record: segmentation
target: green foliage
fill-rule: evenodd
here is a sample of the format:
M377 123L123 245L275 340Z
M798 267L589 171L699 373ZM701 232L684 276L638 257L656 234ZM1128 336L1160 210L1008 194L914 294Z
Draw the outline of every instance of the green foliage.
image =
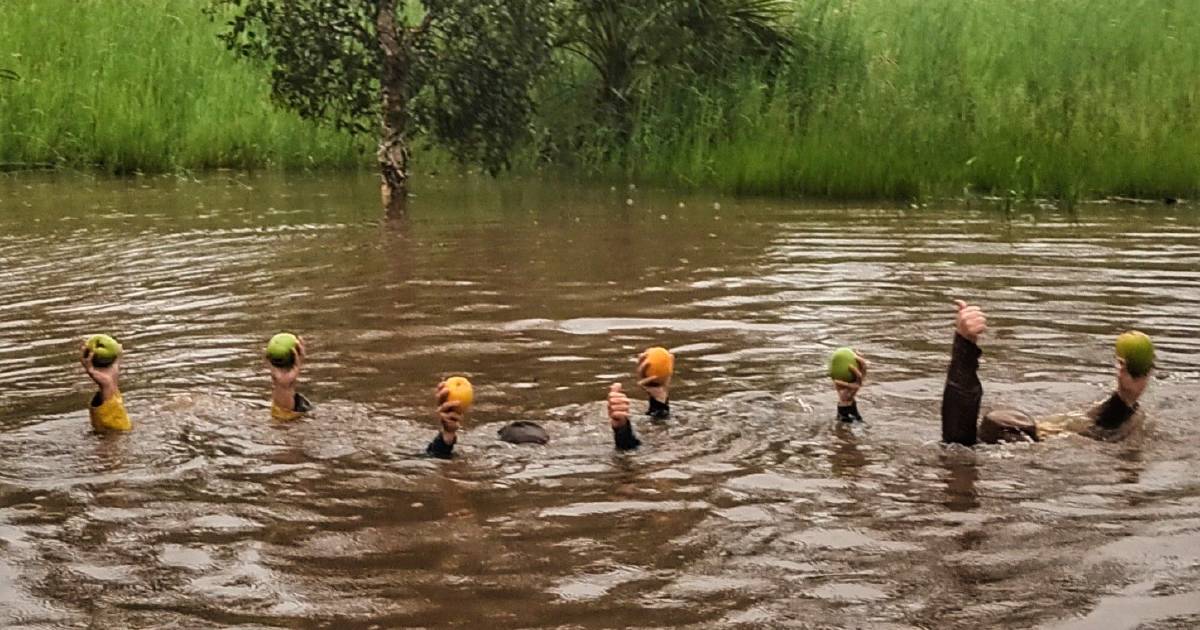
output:
M558 30L558 46L590 64L597 76L597 115L592 117L597 123L619 126L618 141L627 140L631 114L636 108L649 83L669 73L685 76L688 81L702 82L711 77L719 77L742 65L777 58L785 50L788 39L781 20L788 3L782 0L575 0L564 7Z
M378 0L215 0L206 12L218 19L228 17L227 28L219 36L226 46L245 58L269 63L272 95L278 103L305 118L330 123L337 129L354 133L372 132L378 130L379 90L381 52L374 23Z
M480 163L494 173L507 166L513 149L528 140L534 111L533 88L543 71L550 52L554 3L543 0L422 0L429 17L428 36L419 40L416 57L414 114L420 128L430 140L447 149L462 163Z
M397 113L406 133L421 133L464 162L479 163L493 171L503 168L514 145L527 135L533 105L529 93L549 53L551 3L528 0L424 0L402 6L402 23L395 34L403 75L397 78L405 91L406 110ZM228 46L242 56L270 64L273 93L279 103L307 118L333 123L335 127L356 133L377 132L381 115L383 56L376 18L380 0L214 0L214 12L232 16L222 36Z
M154 172L221 167L354 168L364 163L364 145L335 132L322 130L290 113L273 108L265 70L238 63L216 40L216 27L200 13L201 3L170 0L80 0L73 2L0 2L0 64L10 71L0 83L0 162L11 165L95 166L115 173Z
M663 73L642 84L631 135L627 139L574 123L588 112L586 76L574 75L585 86L570 94L548 92L559 106L543 109L543 159L614 176L709 186L736 192L827 195L841 197L960 195L964 189L1007 196L1050 196L1069 200L1097 195L1188 196L1200 194L1200 52L1200 3L1172 0L1079 3L1071 0L798 0L792 3L793 53L780 69L747 62L726 80L679 82Z
M580 51L562 53L534 94L536 139L517 155L527 169L551 163L578 172L743 192L847 197L959 195L965 189L1004 196L1200 196L1200 25L1200 3L1182 0L791 0L782 3L786 55L737 54L711 34L664 46L663 58L644 51L668 38L640 22L612 22L609 40L593 42L635 54L625 130L599 114L600 68ZM80 0L70 3L0 1L0 163L94 165L116 172L235 167L355 167L370 164L371 143L311 124L271 105L271 68L235 60L215 37L219 27L201 15L202 0ZM453 132L463 137L458 150L476 156L507 142L520 147L525 123L512 125L501 143L468 138L494 126L471 118L496 85L520 86L530 74L502 80L508 54L491 34L472 40L447 29L437 36L449 60L482 59L479 78L460 83L439 79L468 72L448 65L444 75L414 65L423 89L412 101L418 111L446 110L439 118L416 117L432 143ZM358 87L330 91L337 100L310 112L336 125L337 110L372 131L377 99L351 100ZM332 65L310 73L336 85L373 83L368 67ZM543 12L579 47L582 4L565 4L571 12ZM500 14L497 1L479 9L497 20L496 32L518 29L526 13ZM409 26L420 25L425 9L410 1L405 13ZM505 96L520 121L532 101ZM629 0L614 9L622 21L634 15L625 9L649 0ZM365 42L350 64L370 58ZM689 43L706 58L679 50ZM500 161L497 153L471 161Z

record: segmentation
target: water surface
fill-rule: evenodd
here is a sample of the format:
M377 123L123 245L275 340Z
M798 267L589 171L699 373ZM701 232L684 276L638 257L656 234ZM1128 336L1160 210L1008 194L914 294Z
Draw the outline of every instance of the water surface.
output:
M1199 327L1200 219L1186 211L1095 205L1073 215L1046 210L810 204L550 183L438 178L421 180L410 218L381 221L371 177L228 175L191 180L0 177L0 626L25 627L520 627L1188 628L1200 624ZM1162 370L1143 401L1153 420L1144 439L1113 445L1073 438L971 451L939 447L937 408L950 340L951 298L978 299L992 314L983 373L989 403L1017 404L1034 413L1070 410L1104 396L1112 382L1112 339L1135 325L1156 338ZM611 381L633 389L633 356L659 343L677 352L671 421L635 420L645 446L634 454L615 454L601 401ZM74 355L82 335L111 332L126 345L121 383L138 429L127 436L90 434L84 404L91 391ZM309 419L283 426L270 422L261 347L280 328L304 334L311 356L302 387L319 405ZM419 454L434 431L432 387L453 372L471 376L478 400L453 462L428 460ZM823 361L839 345L853 345L873 363L861 398L865 426L838 426ZM548 447L515 447L495 441L495 428L514 419L538 420L553 436Z

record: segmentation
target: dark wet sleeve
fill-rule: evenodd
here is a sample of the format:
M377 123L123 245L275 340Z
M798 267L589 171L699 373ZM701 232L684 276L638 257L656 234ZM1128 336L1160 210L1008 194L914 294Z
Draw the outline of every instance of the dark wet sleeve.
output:
M846 406L838 405L837 410L838 416L838 420L844 422L864 421L857 407L856 401L851 403L852 404Z
M613 428L614 441L617 449L623 451L637 449L641 443L634 433L632 426L632 422L627 422L620 427Z
M427 447L426 452L429 456L441 459L450 459L453 454L454 444L449 444L445 442L440 431Z
M942 442L972 446L977 443L977 423L983 391L977 374L979 361L982 351L977 345L956 333L941 406Z
M650 396L649 403L649 407L646 414L655 419L663 419L669 417L670 411L669 400L661 402Z
M1131 418L1139 406L1135 403L1131 408L1115 391L1108 399L1092 408L1088 414L1098 426L1107 429L1115 429Z

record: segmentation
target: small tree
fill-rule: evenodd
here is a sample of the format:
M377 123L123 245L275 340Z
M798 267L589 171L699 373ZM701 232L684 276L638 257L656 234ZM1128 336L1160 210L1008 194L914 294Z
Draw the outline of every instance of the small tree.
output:
M243 57L264 60L270 65L273 98L306 118L322 121L356 134L379 130L378 159L384 203L389 212L404 211L410 167L410 137L419 130L442 144L460 161L479 164L493 173L506 167L510 150L526 132L533 107L530 91L550 51L552 2L532 0L213 0L211 14L229 19L221 37L228 47Z

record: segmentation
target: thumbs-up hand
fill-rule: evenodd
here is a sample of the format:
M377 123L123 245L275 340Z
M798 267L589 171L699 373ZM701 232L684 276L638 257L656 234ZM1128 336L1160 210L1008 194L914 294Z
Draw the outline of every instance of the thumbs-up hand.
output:
M960 335L973 343L978 343L978 339L987 329L987 318L983 310L978 306L969 304L961 300L955 300L956 312L956 331Z
M608 414L612 428L619 428L629 422L630 401L623 391L620 383L613 383L610 387L607 399L607 408Z

